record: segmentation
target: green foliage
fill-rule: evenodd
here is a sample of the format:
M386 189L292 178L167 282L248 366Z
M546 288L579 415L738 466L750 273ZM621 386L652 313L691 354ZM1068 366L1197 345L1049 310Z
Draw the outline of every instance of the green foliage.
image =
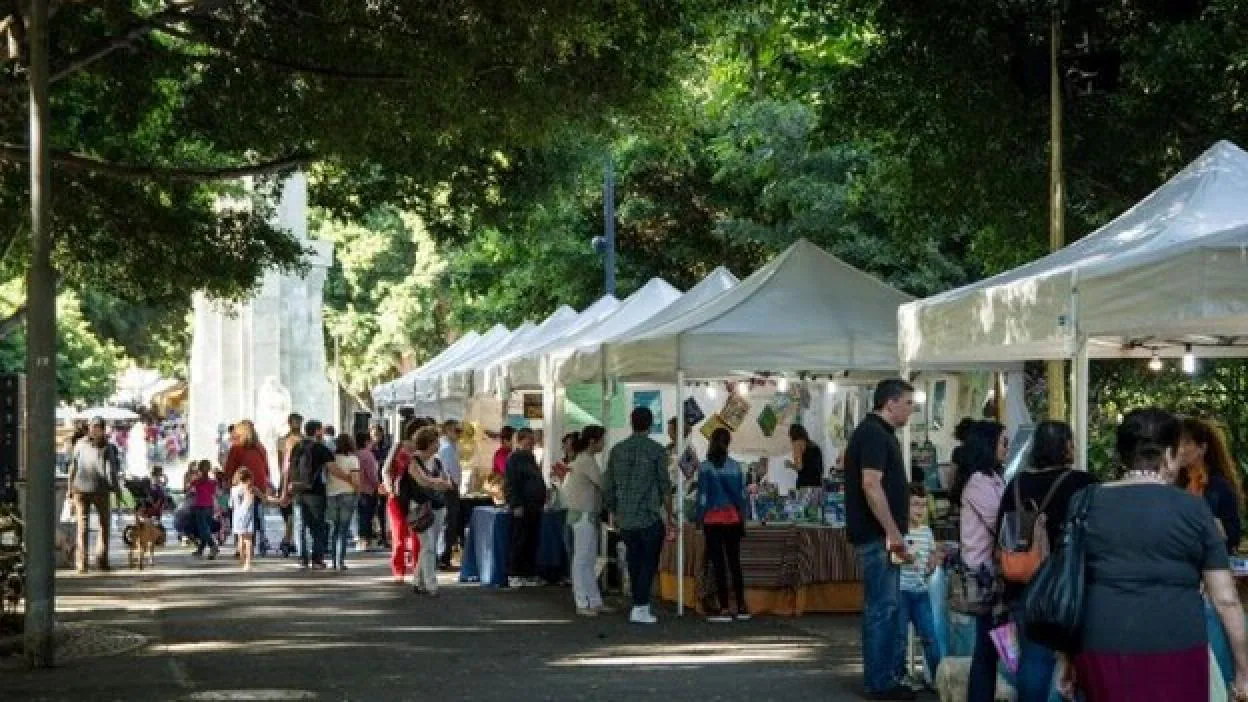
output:
M373 384L415 364L420 364L443 346L445 335L439 307L441 290L438 280L447 266L419 217L389 209L379 209L359 224L349 224L320 215L312 228L313 236L335 243L335 260L325 287L325 319L330 349L337 338L346 389L363 395Z
M1211 420L1224 428L1233 454L1243 463L1248 453L1248 405L1243 401L1248 395L1248 361L1200 359L1197 374L1190 376L1184 373L1170 360L1160 372L1148 371L1145 361L1093 363L1089 389L1090 467L1102 477L1112 477L1114 434L1120 416L1134 408L1158 406L1180 414Z
M117 345L97 337L83 314L83 305L77 295L67 291L59 296L57 302L58 325L57 394L63 401L87 404L101 403L111 396L116 388L116 380L123 358L123 351ZM25 333L21 329L0 340L0 373L24 373L26 368ZM15 305L11 301L21 293L21 281L12 281L0 288L0 312L11 313Z

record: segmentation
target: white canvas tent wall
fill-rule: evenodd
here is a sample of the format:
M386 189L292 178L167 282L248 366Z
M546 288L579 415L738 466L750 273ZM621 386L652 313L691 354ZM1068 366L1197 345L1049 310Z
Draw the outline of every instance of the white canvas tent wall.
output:
M681 370L687 377L720 378L742 371L765 370L779 372L865 370L892 370L897 368L896 306L913 298L837 259L803 238L735 287L703 305L634 339L608 347L606 370L609 376L648 382L672 382Z
M473 396L499 392L499 387L489 387L488 378L494 364L512 356L524 349L530 348L558 335L575 323L580 315L568 305L562 305L540 324L515 338L505 347L473 359L471 366L471 385L470 392ZM470 371L466 368L462 371L466 373Z
M480 338L480 334L472 330L464 335L422 366L395 380L381 386L383 400L390 406L398 405L403 401L401 389L406 383L408 387L417 375L427 368L433 367L446 358L451 357L462 352L465 348L476 344Z
M468 355L455 363L441 374L436 389L438 398L469 396L472 390L473 371L497 356L512 349L517 341L530 335L541 326L526 322L506 337L493 344L484 347L479 345ZM575 312L566 306L561 309L574 316Z
M603 296L579 314L572 322L556 332L532 340L530 344L522 346L518 344L512 352L491 363L485 370L485 392L492 392L527 387L533 388L540 387L539 366L534 353L568 335L574 334L598 321L616 309L620 304L618 299L609 294Z
M509 332L507 328L502 325L496 325L483 334L472 344L457 348L455 353L443 354L438 357L435 362L430 362L416 371L400 379L398 390L398 398L400 402L409 403L415 402L417 398L417 390L421 388L423 379L434 376L444 368L450 366L460 359L471 353L473 349L483 344L492 343Z
M649 329L660 327L704 304L736 285L740 281L724 267L718 267L690 290L666 306L640 318L634 318L620 311L575 341L575 347L570 351L554 354L551 358L551 377L558 386L565 386L573 383L601 379L604 368L605 345L637 336Z
M1161 187L1107 225L1062 250L1014 270L959 289L902 306L899 312L902 363L911 368L971 367L1011 361L1075 358L1075 427L1082 448L1086 448L1088 359L1181 354L1190 343L1200 356L1248 356L1248 176L1248 155L1229 141L1216 144Z

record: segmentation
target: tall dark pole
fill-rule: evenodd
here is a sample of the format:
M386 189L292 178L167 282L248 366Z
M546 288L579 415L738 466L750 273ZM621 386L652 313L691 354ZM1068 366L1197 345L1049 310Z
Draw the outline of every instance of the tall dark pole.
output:
M1053 0L1050 21L1050 137L1050 248L1054 253L1065 246L1064 225L1065 201L1063 167L1063 119L1062 80L1059 64L1061 36L1060 2ZM1064 421L1068 419L1067 414L1065 360L1050 360L1047 366L1046 382L1049 393L1049 419Z
M54 663L55 592L54 534L55 526L55 412L56 396L55 373L56 345L55 278L51 262L52 239L49 220L50 168L47 138L49 123L48 74L49 61L48 0L32 0L27 34L29 47L31 212L31 261L27 282L27 403L25 423L27 490L25 521L26 573L27 582L24 644L27 660L34 667L51 667Z
M604 282L605 294L613 295L615 291L615 204L614 199L615 181L612 157L608 155L606 159L604 171L604 237L605 241L604 262Z

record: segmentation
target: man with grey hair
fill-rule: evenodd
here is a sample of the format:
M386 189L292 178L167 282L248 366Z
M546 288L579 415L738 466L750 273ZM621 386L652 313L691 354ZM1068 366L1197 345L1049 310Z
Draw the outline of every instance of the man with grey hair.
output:
M88 523L91 508L95 509L99 526L99 535L96 546L96 563L99 570L106 571L110 570L108 554L110 535L110 495L119 494L120 457L117 448L109 442L105 423L102 418L96 417L89 422L88 435L80 439L72 449L69 466L68 491L74 505L77 524L76 563L77 573L87 573Z

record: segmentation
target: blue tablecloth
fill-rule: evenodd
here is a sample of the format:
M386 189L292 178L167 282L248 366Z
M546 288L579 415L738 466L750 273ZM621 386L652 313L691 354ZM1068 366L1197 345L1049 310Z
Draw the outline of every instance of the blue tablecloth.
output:
M565 531L567 514L567 510L548 510L543 512L540 533L537 566L538 575L546 581L559 583L570 575L570 565L568 551L568 541Z
M510 540L510 513L506 509L491 507L476 507L469 518L464 540L462 562L460 572L460 582L479 582L484 586L507 587L508 547Z

